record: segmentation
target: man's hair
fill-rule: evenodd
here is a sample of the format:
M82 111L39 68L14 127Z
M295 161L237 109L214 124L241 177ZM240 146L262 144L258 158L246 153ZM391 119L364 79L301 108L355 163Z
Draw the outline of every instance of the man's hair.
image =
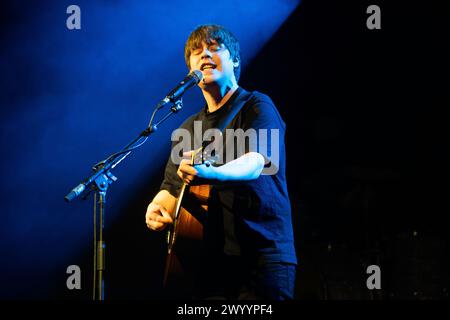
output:
M229 51L233 62L239 61L239 65L236 67L234 67L234 73L237 82L239 80L241 67L240 48L239 43L235 36L229 31L222 26L218 25L211 24L207 25L201 25L196 28L189 36L185 45L185 51L184 49L186 63L190 70L190 59L191 51L202 46L202 41L210 45L215 41L220 44L223 44Z

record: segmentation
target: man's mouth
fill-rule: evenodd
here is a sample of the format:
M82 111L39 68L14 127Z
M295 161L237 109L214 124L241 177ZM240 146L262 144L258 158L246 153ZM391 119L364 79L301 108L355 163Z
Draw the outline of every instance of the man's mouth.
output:
M204 63L203 65L202 63L200 70L202 71L211 69L215 69L216 67L216 65L214 64L208 63Z

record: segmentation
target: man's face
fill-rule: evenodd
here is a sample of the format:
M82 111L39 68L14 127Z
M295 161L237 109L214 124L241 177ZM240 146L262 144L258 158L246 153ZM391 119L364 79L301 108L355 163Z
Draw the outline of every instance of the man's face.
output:
M203 79L198 86L202 87L212 83L225 84L229 83L235 77L234 72L234 67L238 62L233 63L229 50L222 44L213 41L210 45L202 41L202 46L198 48L192 49L190 56L190 71L195 70L200 70L203 74Z

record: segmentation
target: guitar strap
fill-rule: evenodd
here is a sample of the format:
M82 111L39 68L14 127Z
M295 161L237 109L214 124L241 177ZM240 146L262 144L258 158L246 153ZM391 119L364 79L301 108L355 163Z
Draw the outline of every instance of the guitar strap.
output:
M239 100L239 103L232 103L230 109L224 118L221 119L215 128L219 129L222 134L228 125L234 120L237 115L242 109L249 101L253 95L252 93L245 90L241 88L241 91L238 96L235 100ZM204 141L202 146L202 150L206 148L206 145L210 143L209 141Z
M217 130L218 128L222 133L228 125L229 125L239 112L250 99L252 97L252 93L248 92L245 90L241 88L241 91L238 97L236 97L236 101L239 98L240 102L236 104L232 104L231 108L227 114L227 116L222 119L217 126Z

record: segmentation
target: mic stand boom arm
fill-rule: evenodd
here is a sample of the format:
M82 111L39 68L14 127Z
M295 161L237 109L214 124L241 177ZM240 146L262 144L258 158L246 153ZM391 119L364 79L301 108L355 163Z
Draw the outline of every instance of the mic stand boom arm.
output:
M182 98L172 103L170 111L155 124L153 124L155 113L168 103L159 103L154 110L148 125L146 129L140 133L140 135L125 146L122 150L111 155L93 166L94 173L73 189L65 196L65 200L69 202L82 194L87 188L92 188L86 196L92 191L95 191L94 198L94 262L93 293L93 300L104 300L104 280L103 275L105 268L105 243L103 239L104 220L105 214L106 195L108 186L118 179L109 171L122 161L135 149L143 145L147 140L150 135L157 131L159 125L169 118L172 114L176 113L182 109ZM99 216L97 225L97 205L98 205ZM97 241L97 230L99 235ZM99 199L97 204L97 198Z

